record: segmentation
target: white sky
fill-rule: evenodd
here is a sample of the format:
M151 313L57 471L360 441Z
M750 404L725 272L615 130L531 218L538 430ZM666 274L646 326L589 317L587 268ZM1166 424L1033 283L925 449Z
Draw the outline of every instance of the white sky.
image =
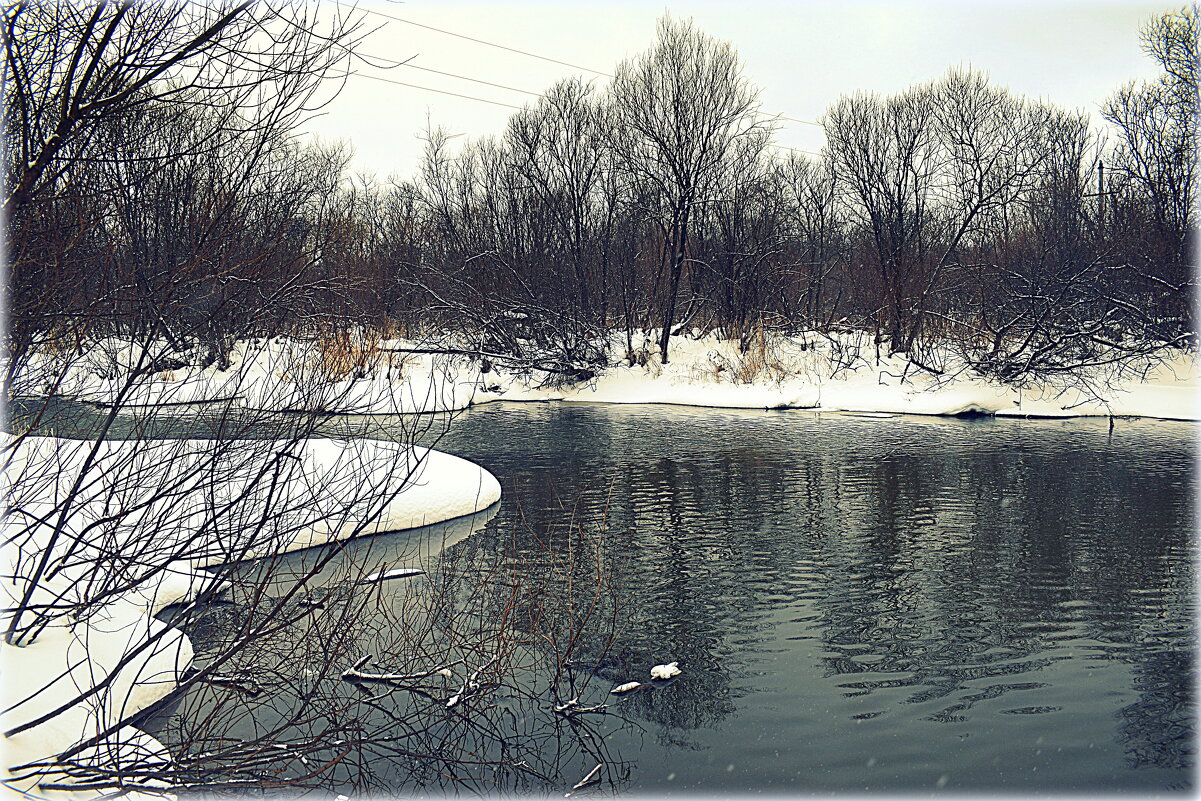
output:
M654 41L656 20L666 11L678 18L692 17L700 30L736 46L752 82L761 88L763 111L815 122L838 96L864 89L888 94L941 75L951 66L963 64L988 72L993 83L1023 94L1096 114L1099 104L1125 81L1157 77L1158 67L1139 48L1138 27L1148 17L1174 8L1161 2L935 2L800 0L718 0L591 2L451 2L366 0L358 7L611 74L617 62L646 50ZM368 75L519 106L535 97L403 66L388 69L361 67L342 92L307 129L324 140L343 139L353 145L355 170L405 177L415 175L422 148L420 135L428 123L471 137L501 133L512 109L373 80ZM380 27L362 43L363 53L503 85L538 93L565 76L583 75L605 85L605 77L480 44L369 13L365 22ZM825 140L819 127L785 121L775 140L781 145L817 152Z

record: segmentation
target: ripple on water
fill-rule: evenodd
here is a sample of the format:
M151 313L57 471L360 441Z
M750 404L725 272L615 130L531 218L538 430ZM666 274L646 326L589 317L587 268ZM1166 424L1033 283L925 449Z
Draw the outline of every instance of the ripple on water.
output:
M685 672L668 687L640 694L619 707L634 725L606 728L609 753L633 763L628 789L650 795L680 788L715 793L767 788L778 792L972 790L1065 792L1158 791L1190 784L1194 750L1192 664L1195 645L1192 521L1194 426L1143 421L1093 421L874 419L794 414L583 406L486 406L465 411L440 447L480 462L506 482L502 508L479 538L493 547L455 546L465 575L482 575L501 552L507 571L548 571L579 588L593 586L596 540L567 534L573 528L602 533L598 557L606 571L605 595L616 605L617 632L580 638L577 671L615 681L644 673L653 661L679 660Z

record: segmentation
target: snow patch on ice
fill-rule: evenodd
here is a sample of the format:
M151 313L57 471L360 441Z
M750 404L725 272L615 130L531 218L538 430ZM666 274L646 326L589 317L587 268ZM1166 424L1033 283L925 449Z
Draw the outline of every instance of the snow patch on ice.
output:
M5 731L49 718L5 739L5 765L13 766L45 759L89 738L101 738L81 759L92 758L109 767L165 757L165 749L151 737L130 728L110 735L104 732L168 694L194 656L187 636L152 617L165 606L190 600L203 590L219 591L218 579L200 567L306 547L366 534L417 527L467 515L490 506L500 498L499 482L487 470L452 455L388 441L315 439L298 442L171 440L91 442L28 436L14 446L5 473L11 511L4 522L9 545L3 549L3 606L14 607L30 587L33 563L47 549L74 541L78 557L52 577L44 577L31 589L29 601L62 610L31 644L1 646ZM13 789L33 791L36 785L64 778L60 773L9 771L6 782ZM99 586L118 587L132 576L135 585L95 604L83 621L71 613ZM121 576L98 569L114 550L122 556ZM92 448L96 450L82 482L76 485ZM74 500L64 516L60 504L74 490ZM71 793L38 790L43 796L74 797Z

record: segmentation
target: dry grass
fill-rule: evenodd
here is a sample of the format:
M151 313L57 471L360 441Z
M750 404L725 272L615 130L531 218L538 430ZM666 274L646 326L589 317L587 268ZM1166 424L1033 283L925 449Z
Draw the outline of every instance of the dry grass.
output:
M373 328L364 328L356 331L332 331L318 337L315 342L315 362L310 366L314 376L329 382L341 381L350 378L364 378L374 373L378 368L384 354L380 349L380 342L384 338L381 330Z
M632 351L627 353L627 360L632 367L639 366L644 368L649 377L658 378L663 372L660 354L658 349L648 342L644 342Z
M779 358L775 338L771 336L760 326L756 330L748 347L732 357L714 353L710 355L708 365L702 366L699 371L703 379L715 382L728 381L735 384L750 384L768 382L778 384L790 377L791 372Z

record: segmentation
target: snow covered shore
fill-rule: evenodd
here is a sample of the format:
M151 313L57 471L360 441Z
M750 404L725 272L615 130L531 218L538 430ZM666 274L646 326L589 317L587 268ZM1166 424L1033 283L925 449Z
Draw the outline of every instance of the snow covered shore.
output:
M471 514L495 503L501 495L497 479L479 466L445 453L375 440L217 441L182 440L85 442L33 436L14 444L5 471L10 511L5 520L4 575L5 607L41 605L50 621L35 639L21 647L2 644L6 787L47 797L95 797L97 793L37 789L67 778L60 770L12 769L52 757L87 739L98 741L74 759L130 773L170 758L165 748L151 737L120 723L170 692L194 655L188 636L152 617L159 610L214 588L217 578L200 568L377 532L413 528ZM54 571L39 572L37 564L46 553L62 560Z
M1163 361L1098 367L1053 381L1019 387L995 383L968 371L948 368L942 377L917 368L902 355L879 354L866 333L810 334L776 338L742 354L734 342L713 336L673 338L668 365L661 364L652 346L645 364L622 361L586 383L557 388L544 385L553 375L537 370L523 377L477 359L427 353L418 344L402 340L377 340L354 352L354 366L331 371L329 351L316 344L281 339L237 343L228 370L185 368L160 371L129 380L131 365L137 361L132 344L108 339L67 363L61 355L33 358L16 383L17 394L56 394L106 405L162 405L224 400L251 409L324 411L363 414L386 414L447 411L493 401L580 401L622 403L657 403L736 408L808 408L832 411L950 415L966 412L1012 416L1062 417L1124 415L1183 420L1201 420L1197 399L1197 355L1175 350ZM615 337L613 353L624 353L624 345Z
M831 354L828 340L784 340L768 353L739 354L735 343L710 337L699 339L674 338L668 365L616 366L589 385L563 392L534 389L519 384L506 386L496 398L505 400L548 399L618 403L655 403L734 408L806 408L827 411L945 415L968 413L1023 417L1062 417L1123 415L1182 420L1201 420L1197 391L1198 364L1194 355L1181 352L1137 375L1098 370L1083 380L1020 388L997 384L966 372L942 378L916 368L901 355L879 357L859 347L856 354Z

